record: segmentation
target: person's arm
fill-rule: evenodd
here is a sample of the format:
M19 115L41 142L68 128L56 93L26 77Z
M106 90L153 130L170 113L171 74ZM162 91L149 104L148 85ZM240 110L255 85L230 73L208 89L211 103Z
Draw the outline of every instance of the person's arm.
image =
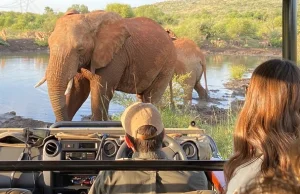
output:
M105 179L104 175L104 171L101 171L97 176L95 180L90 189L88 194L100 194L102 193L101 188L101 183L102 185L104 180L102 179Z
M189 171L191 172L187 172L190 176L188 181L188 185L191 191L192 190L207 190L208 188L208 181L206 176L204 172L202 171Z

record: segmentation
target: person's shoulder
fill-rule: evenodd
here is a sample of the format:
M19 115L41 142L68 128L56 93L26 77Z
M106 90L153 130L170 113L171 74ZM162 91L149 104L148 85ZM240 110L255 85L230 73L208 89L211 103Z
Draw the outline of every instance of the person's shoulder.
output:
M159 174L163 175L167 175L171 177L171 176L175 178L182 178L199 177L206 177L204 172L202 171L158 171Z
M243 164L242 164L236 168L231 179L228 184L227 193L229 194L233 193L237 190L245 186L247 183L260 174L261 165L263 160L263 156L259 156L261 157L256 157Z

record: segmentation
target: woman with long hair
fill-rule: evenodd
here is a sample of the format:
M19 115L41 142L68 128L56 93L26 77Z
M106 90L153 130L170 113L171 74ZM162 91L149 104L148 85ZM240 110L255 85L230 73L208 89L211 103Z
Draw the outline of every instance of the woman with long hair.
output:
M300 129L300 70L293 62L285 60L273 59L265 62L258 66L253 72L246 95L244 105L239 115L234 133L234 154L224 166L224 171L227 184L227 193L230 194L237 192L247 184L250 180L262 174L269 175L275 172L275 169L279 169L286 173L290 163L287 153L291 145L299 135Z
M288 155L291 165L287 172L283 172L277 168L274 174L270 176L262 174L255 178L246 185L246 187L241 189L241 194L277 194L281 193L288 194L299 194L300 190L300 139L297 139L292 145Z

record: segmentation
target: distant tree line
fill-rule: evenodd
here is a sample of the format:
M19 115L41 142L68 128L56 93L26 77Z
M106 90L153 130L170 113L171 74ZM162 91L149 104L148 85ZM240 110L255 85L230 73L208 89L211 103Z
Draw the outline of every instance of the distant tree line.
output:
M143 16L153 19L166 28L171 28L178 37L187 37L195 41L200 45L205 44L210 44L219 47L233 46L242 47L280 47L282 40L281 36L282 20L281 12L263 12L256 9L247 11L241 13L235 10L228 10L225 15L217 16L218 12L213 12L203 9L196 13L188 14L182 14L175 11L172 13L163 11L159 6L153 5L146 5L133 8L127 4L113 3L106 6L106 11L113 11L119 13L123 18L139 17ZM51 32L54 28L56 20L64 13L60 12L55 12L49 7L45 7L43 14L8 12L0 12L0 31L5 28L11 34L15 34L28 31L34 31ZM84 5L74 4L69 9L75 9L82 13L89 13L88 7Z

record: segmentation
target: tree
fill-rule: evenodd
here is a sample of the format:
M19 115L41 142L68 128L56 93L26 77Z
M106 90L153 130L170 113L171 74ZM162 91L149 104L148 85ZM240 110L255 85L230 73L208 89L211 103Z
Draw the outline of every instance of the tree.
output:
M114 3L107 5L105 10L107 11L114 12L118 13L119 14L123 17L125 18L129 18L134 17L134 14L132 9L130 5L126 4Z
M89 13L88 7L86 5L80 4L82 5L77 4L73 4L72 6L67 9L67 10L74 9L83 14L85 13Z
M134 11L135 15L139 17L147 17L152 19L161 24L163 23L163 19L165 15L157 6L151 5L145 5L143 6L137 7Z
M54 10L51 8L47 6L46 8L45 6L44 13L45 14L47 15L54 14Z

